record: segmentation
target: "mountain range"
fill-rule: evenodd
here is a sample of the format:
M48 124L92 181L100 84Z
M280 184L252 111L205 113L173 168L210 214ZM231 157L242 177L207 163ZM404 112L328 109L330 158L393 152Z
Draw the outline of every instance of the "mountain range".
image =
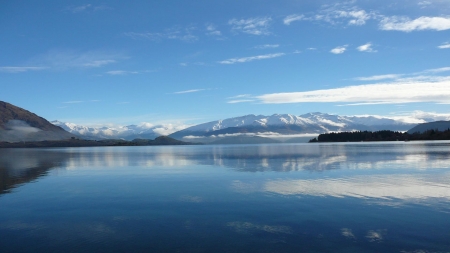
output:
M299 142L306 141L316 136L321 133L346 131L367 130L375 131L380 130L385 130L406 131L418 124L404 122L388 118L371 116L343 116L320 113L309 113L298 116L287 114L274 114L269 116L259 115L248 115L209 122L189 127L179 131L174 127L169 127L160 125L156 126L146 124L115 127L89 127L57 121L52 121L52 123L60 127L73 134L90 139L98 139L119 138L130 140L137 138L154 138L161 135L163 131L171 137L179 140L195 142L230 143L232 136L237 143L242 143L242 139L246 137L246 142L261 142L261 138L250 138L255 136L272 138L266 142L273 142L273 139L284 142ZM221 141L225 138L231 139L228 141ZM241 140L237 141L238 136Z
M422 131L427 127L436 128L448 128L448 124L443 121L419 125L420 129L414 128L417 124L385 117L373 116L344 116L315 112L298 116L290 114L274 114L269 116L252 114L243 116L213 121L189 127L178 126L169 124L165 125L155 125L144 123L139 125L89 127L66 122L54 121L50 122L26 110L5 102L0 101L0 142L48 141L74 139L100 140L117 139L127 140L144 139L154 139L160 136L168 136L181 141L211 143L216 144L227 144L295 142L305 142L323 133L335 132L388 130L395 131ZM427 120L421 120L426 123Z

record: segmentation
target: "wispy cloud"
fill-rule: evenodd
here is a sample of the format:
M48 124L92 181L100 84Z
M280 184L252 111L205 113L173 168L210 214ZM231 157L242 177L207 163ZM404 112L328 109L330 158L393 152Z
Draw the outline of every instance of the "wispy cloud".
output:
M208 36L212 36L217 38L218 39L222 39L223 37L222 33L221 31L217 29L216 25L212 24L213 23L209 23L207 24L206 25L206 33Z
M401 77L403 75L397 74L386 74L384 75L377 75L366 77L360 77L354 78L354 80L363 81L376 81L390 79L396 79Z
M118 62L118 60L126 58L122 54L99 51L78 52L74 51L62 50L53 50L41 55L37 56L29 60L29 64L47 66L48 68L55 69L80 68L97 68L116 63Z
M107 71L106 74L113 75L124 75L133 74L137 74L140 72L136 71L130 71L118 70L114 70L112 71Z
M47 67L20 67L6 66L4 67L0 67L0 72L14 73L18 73L31 71L35 71L47 69Z
M65 9L73 13L80 13L90 11L95 11L106 10L113 9L109 7L104 5L95 6L91 4L83 4L85 5L74 6L70 6Z
M77 13L85 11L92 7L92 5L90 4L84 4L84 5L68 7L67 9L73 12L73 13Z
M429 17L423 16L416 19L411 20L411 19L407 17L402 17L394 16L392 17L386 17L381 20L379 27L381 30L392 31L413 32L412 31L430 30L441 31L450 29L450 17Z
M279 46L279 44L266 44L264 45L260 45L253 47L256 49L265 49L274 48L278 48Z
M255 101L256 100L248 99L239 99L241 100L237 99L239 100L231 100L226 102L230 104L240 103L251 102Z
M332 53L335 54L343 54L347 49L348 45L343 45L345 46L339 46L329 51Z
M207 89L190 89L192 90L187 90L175 92L172 94L182 94L191 93L198 92L206 90Z
M284 53L277 53L273 54L268 54L255 56L238 58L233 58L221 61L218 62L221 64L229 64L242 63L249 62L257 60L269 59L283 56L286 54Z
M134 39L146 39L154 41L160 41L165 39L174 40L180 40L186 42L194 42L198 40L198 36L197 36L193 34L196 29L196 28L191 26L184 28L176 27L169 29L167 29L163 32L158 32L154 33L150 32L128 32L123 35L130 37Z
M303 19L304 17L304 15L293 14L288 16L283 19L283 23L286 25L290 25L291 23L295 21L299 21Z
M67 101L62 103L67 104L73 104L80 103L84 103L84 101Z
M231 96L233 97L228 97L228 99L231 99L244 98L252 96L249 94L239 94L241 95Z
M448 43L441 44L443 45L438 46L438 48L443 49L450 49L450 43L446 42Z
M358 47L357 48L358 51L363 52L377 52L377 50L375 50L372 48L372 44L371 43L367 43Z
M442 78L435 82L403 82L381 83L353 86L347 86L339 88L307 91L303 92L277 93L261 95L256 97L263 103L271 104L290 103L325 102L366 103L407 103L420 102L443 103L449 102L450 92L450 76Z
M269 27L272 20L272 18L268 17L258 17L260 18L238 19L233 19L228 22L228 24L232 26L232 31L250 34L255 35L267 35L271 34L269 31Z
M87 62L82 64L82 66L89 67L99 67L113 63L117 62L114 60L92 60L94 61Z
M443 67L441 68L429 69L422 72L417 72L420 73L437 73L450 71L450 67Z
M368 12L355 6L354 5L355 1L349 1L333 4L323 5L318 12L313 15L301 17L301 20L317 21L326 22L335 25L344 24L346 21L346 25L357 26L365 25L367 21L371 19L375 19L378 15L373 12Z

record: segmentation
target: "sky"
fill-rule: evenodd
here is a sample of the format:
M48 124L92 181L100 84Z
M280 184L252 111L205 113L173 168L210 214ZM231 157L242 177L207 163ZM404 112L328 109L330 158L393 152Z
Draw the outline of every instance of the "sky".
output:
M189 125L250 114L272 115L276 113L300 115L305 113L316 112L344 115L377 115L393 117L403 117L419 112L450 114L450 0L402 0L394 1L357 0L351 1L302 0L232 0L102 1L72 1L56 0L36 1L3 1L0 5L0 99L31 111L49 120L57 120L87 125L111 124L122 125L143 123Z

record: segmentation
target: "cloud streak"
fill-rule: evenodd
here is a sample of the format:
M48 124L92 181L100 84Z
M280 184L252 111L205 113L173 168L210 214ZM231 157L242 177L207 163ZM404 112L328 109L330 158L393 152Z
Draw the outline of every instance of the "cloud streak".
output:
M118 70L114 70L112 71L107 71L106 74L113 75L124 75L133 74L137 74L140 72L134 71L130 71Z
M268 17L260 17L260 18L238 19L233 19L229 20L228 24L232 26L232 31L238 32L241 33L245 33L255 35L267 35L271 34L268 29L272 20L272 18Z
M274 48L278 48L279 46L279 44L263 44L265 45L261 45L255 46L255 49L265 49Z
M430 30L441 31L450 29L450 17L429 17L423 16L416 19L411 20L410 18L406 17L400 17L395 16L391 17L386 17L381 20L379 27L381 30L390 31L397 31L408 32L417 31Z
M199 37L193 34L195 27L187 27L185 28L175 27L170 29L167 29L163 32L158 32L154 33L150 32L128 32L123 34L133 39L145 39L153 41L160 41L165 39L174 40L180 40L186 42L193 42L198 41ZM214 32L213 30L209 32ZM212 26L209 27L212 28ZM208 31L208 26L207 29Z
M445 43L439 46L437 47L440 49L450 49L450 43Z
M272 54L268 54L255 56L238 58L233 58L221 61L220 61L217 63L224 64L229 64L242 63L249 62L257 60L269 59L274 58L280 57L285 55L285 53L276 53Z
M10 66L6 66L4 67L0 67L0 72L14 73L18 73L32 71L37 71L47 69L47 67L20 67Z
M376 81L390 79L396 79L401 77L403 75L395 74L387 74L385 75L376 75L368 77L360 77L354 78L354 80L363 81Z
M206 89L190 89L192 90L187 90L175 92L172 94L182 94L191 93L203 91Z
M283 19L283 23L286 25L290 25L291 23L295 21L299 21L303 19L304 17L304 15L300 15L295 14L287 16Z
M256 97L261 102L267 104L300 103L316 103L320 102L327 103L335 103L340 102L349 103L372 104L383 104L406 103L422 102L439 103L446 103L450 102L450 76L443 77L434 82L416 82L412 81L408 82L381 83L352 86L347 86L339 88L307 91L303 92L275 93L262 95Z

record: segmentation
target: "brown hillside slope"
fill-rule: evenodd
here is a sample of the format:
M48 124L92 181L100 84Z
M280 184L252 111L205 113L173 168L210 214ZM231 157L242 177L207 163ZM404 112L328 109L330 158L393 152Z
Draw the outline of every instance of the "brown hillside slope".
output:
M6 102L0 101L0 141L14 142L25 141L61 140L68 139L75 136L52 124L45 119L35 114Z

